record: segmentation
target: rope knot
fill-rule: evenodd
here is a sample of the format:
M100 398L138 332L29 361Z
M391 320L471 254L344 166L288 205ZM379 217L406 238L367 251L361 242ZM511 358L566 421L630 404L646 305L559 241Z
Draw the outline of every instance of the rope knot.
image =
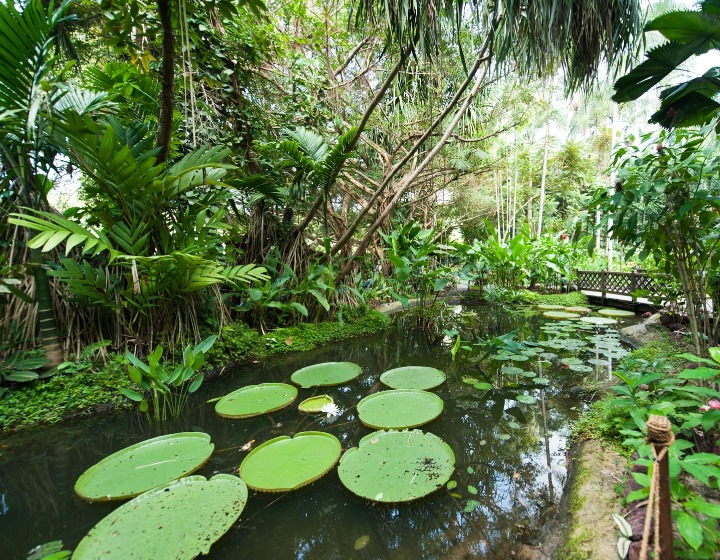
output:
M675 440L670 421L665 417L651 414L647 421L647 440L651 443L661 446L667 447L671 445Z

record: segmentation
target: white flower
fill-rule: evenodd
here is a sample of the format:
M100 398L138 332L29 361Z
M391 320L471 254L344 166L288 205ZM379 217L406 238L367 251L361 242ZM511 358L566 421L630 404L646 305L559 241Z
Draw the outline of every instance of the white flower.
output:
M337 405L333 403L329 403L322 406L320 411L326 413L328 419L333 416L337 416L341 413L341 409Z

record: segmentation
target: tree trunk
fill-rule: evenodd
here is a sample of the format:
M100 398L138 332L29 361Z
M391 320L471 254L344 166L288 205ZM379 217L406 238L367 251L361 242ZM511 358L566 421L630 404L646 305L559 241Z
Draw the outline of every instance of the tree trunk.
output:
M161 149L157 158L158 162L165 162L168 157L172 137L174 102L175 56L175 39L172 25L170 0L158 0L157 4L163 33L162 42L161 87L160 106L156 144Z
M59 335L55 318L48 277L43 265L44 259L39 249L32 249L33 273L35 287L35 297L37 304L39 335L40 340L49 362L47 367L55 367L64 362L64 354L59 339Z
M538 239L541 237L542 231L546 188L547 170L549 146L549 130L551 122L552 109L551 105L552 99L551 93L549 93L548 98L549 103L545 131L543 165L541 178L540 197L539 204L538 223L536 235Z

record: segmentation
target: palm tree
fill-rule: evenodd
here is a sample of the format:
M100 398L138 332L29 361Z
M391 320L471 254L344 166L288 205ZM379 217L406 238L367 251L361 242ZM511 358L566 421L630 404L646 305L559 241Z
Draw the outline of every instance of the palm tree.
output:
M46 11L42 0L32 0L19 11L13 1L0 4L0 178L17 205L37 209L47 203L46 197L51 185L48 176L53 167L55 157L60 151L54 140L54 108L66 92L53 77L54 59L51 54L55 31L59 25L71 18L66 14L71 0L66 0L56 8L51 1ZM58 335L44 260L39 249L31 252L39 323L39 336L51 367L63 362L63 354Z

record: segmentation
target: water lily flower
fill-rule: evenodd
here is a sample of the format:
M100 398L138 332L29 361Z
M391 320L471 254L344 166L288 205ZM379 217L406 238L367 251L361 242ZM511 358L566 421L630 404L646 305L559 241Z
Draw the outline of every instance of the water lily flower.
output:
M711 409L710 408L710 407L706 405L703 405L699 407L699 411L701 412L705 412Z
M337 405L333 403L329 403L322 406L320 411L326 413L327 417L328 418L339 415L341 411Z
M714 399L712 399L708 401L707 405L708 405L710 409L720 409L720 400Z

